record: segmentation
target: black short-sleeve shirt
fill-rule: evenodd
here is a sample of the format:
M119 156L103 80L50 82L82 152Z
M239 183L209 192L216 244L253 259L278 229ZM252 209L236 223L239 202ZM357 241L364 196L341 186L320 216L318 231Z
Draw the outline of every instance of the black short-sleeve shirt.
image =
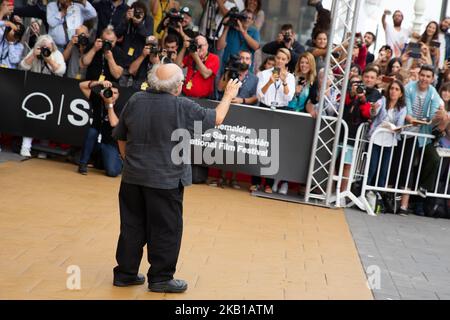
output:
M150 91L135 93L130 99L122 112L118 126L113 130L113 137L119 140L126 141L126 156L121 180L126 183L144 186L159 189L177 189L181 181L183 186L189 186L192 182L191 166L187 164L175 164L172 160L172 151L181 141L171 141L173 132L177 129L187 129L193 139L194 121L202 121L202 131L215 127L216 113L215 109L206 109L186 97L178 97L165 93L158 93Z
M119 79L114 78L111 73L109 67L108 62L103 54L103 50L99 50L95 55L91 63L87 69L86 80L98 80L103 71L106 80L111 81L118 81ZM126 56L122 49L116 46L112 49L112 53L116 64L124 68L124 69L128 68L128 61ZM92 44L86 51L87 52L92 48Z
M102 137L101 143L108 144L116 144L115 138L113 140L112 134L113 128L110 124L108 116L108 111L105 106L103 100L97 91L100 90L92 90L89 99L92 111L92 115L93 121L91 126L99 131ZM118 117L122 111L123 107L119 104L114 104L114 111Z

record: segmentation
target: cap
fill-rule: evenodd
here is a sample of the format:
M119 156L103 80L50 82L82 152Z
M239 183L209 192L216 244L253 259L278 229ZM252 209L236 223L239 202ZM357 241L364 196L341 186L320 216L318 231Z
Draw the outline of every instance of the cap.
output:
M192 17L192 14L190 8L185 6L186 7L182 7L180 10L181 13L186 14L191 17Z

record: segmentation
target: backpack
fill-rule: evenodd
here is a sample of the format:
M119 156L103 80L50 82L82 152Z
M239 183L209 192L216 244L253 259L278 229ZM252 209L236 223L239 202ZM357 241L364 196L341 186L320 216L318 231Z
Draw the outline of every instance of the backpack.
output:
M448 205L447 199L437 198L427 198L425 201L424 206L425 216L430 217L438 219L450 219L450 211Z

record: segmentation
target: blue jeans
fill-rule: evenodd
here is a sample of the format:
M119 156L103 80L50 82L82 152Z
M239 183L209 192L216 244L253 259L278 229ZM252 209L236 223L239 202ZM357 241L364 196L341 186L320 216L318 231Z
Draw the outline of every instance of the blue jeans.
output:
M122 168L122 161L118 149L116 145L100 143L98 143L99 130L90 127L85 138L84 145L81 152L80 160L80 164L88 165L87 164L95 147L99 148L102 155L103 164L106 172L106 175L110 177L116 177L121 174Z
M370 162L369 172L368 179L368 185L375 186L376 180L376 175L378 171L378 167L379 161L381 155L382 147L374 144L373 146L372 155ZM390 158L392 150L392 147L385 147L383 153L383 158L381 162L380 176L377 187L386 187L387 173L389 165Z

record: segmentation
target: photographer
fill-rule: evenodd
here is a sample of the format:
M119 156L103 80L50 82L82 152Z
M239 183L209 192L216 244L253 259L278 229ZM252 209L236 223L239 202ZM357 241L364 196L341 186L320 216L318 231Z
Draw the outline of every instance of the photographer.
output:
M243 0L199 0L204 10L201 18L200 27L200 33L206 36L208 40L211 43L221 36L223 31L223 27L218 31L219 26L223 19L228 13L232 8L237 8L238 13L246 8Z
M24 26L19 23L14 23L10 21L0 21L0 67L3 67L13 69L17 69L19 63L20 63L24 50L24 46L20 42L25 30Z
M28 54L20 63L19 68L26 71L30 71L45 74L50 74L62 77L66 71L66 64L63 56L61 52L59 52L51 36L47 35L43 35L38 38L33 49ZM31 157L32 138L28 137L24 137L22 141L22 145L20 153L22 157Z
M119 120L118 116L122 110L122 106L116 103L119 96L119 90L117 86L108 81L84 81L79 84L81 90L84 96L88 98L92 109L93 119L92 124L87 133L81 153L78 170L79 174L87 175L87 165L90 159L92 153L97 146L101 154L103 165L107 176L112 177L116 177L121 173L122 167L122 161L120 157L118 147L116 142L112 137L112 129L117 126Z
M80 57L86 53L87 48L89 45L89 31L86 26L82 25L77 29L75 34L67 45L63 53L64 58L67 64L67 77L72 78L79 80L84 80L86 77L86 68L82 68L80 64Z
M207 40L204 36L198 35L194 41L185 36L185 40L184 45L177 57L176 61L179 66L183 68L187 68L187 72L185 82L183 86L183 92L187 97L207 98L212 96L214 89L214 81L220 67L219 57L216 55L208 52L209 46ZM186 52L188 52L188 56L186 56Z
M278 35L276 40L272 42L267 43L262 49L265 54L275 55L279 48L285 48L289 50L291 54L292 58L288 66L289 71L294 72L296 64L300 55L305 52L305 48L301 44L295 40L296 36L293 30L293 26L290 24L286 24L281 27L281 31Z
M231 56L226 66L224 75L222 76L218 85L218 90L221 97L230 79L234 79L238 78L242 84L237 97L233 99L232 103L252 105L256 104L258 101L256 93L258 82L258 77L249 71L249 69L252 63L252 57L250 52L243 50L241 50L238 57Z
M239 51L243 50L251 52L253 58L254 52L260 48L260 35L257 29L251 26L254 22L254 13L250 11L246 10L240 13L236 10L232 9L224 20L224 30L217 43L217 49L220 50L224 49L222 60L227 62L231 55L239 53ZM253 65L251 65L252 70Z
M146 82L147 75L153 66L160 63L160 56L159 58L160 51L156 37L152 36L147 38L146 44L140 56L135 60L131 64L129 68L129 72L133 77L133 87L137 89L141 89L143 83Z
M164 19L169 11L172 10L178 11L180 9L180 5L178 1L170 0L150 0L150 6L151 10L154 20L154 34L158 41L161 41L163 37L163 30L157 31L161 23Z
M129 8L125 0L100 0L92 4L98 13L97 34L97 38L100 38L102 33L105 29L109 27L111 29L116 30L123 20ZM119 38L123 35L119 33L115 33Z
M136 59L141 53L145 45L146 38L153 34L153 18L147 14L147 9L144 3L138 1L133 3L133 4L128 10L125 17L115 31L123 36L120 46L125 54L126 52L129 63Z
M179 11L171 11L163 22L164 31L163 42L165 42L165 38L169 36L169 35L176 36L178 45L180 47L184 46L183 45L185 35L192 39L199 35L198 31L198 27L193 25L192 20L191 11L188 7L184 7Z
M77 0L80 2L74 2L71 0L58 0L55 2L50 2L47 6L47 21L49 26L49 30L48 34L53 38L60 51L62 52L67 44L69 43L79 27L86 21L97 17L97 12L88 0Z
M125 65L126 59L125 55L121 49L116 46L117 38L115 32L109 29L105 29L102 34L101 38L97 39L88 52L81 57L80 64L82 68L88 68L87 71L86 79L91 80L101 80L117 81L122 76L123 70L122 65Z

